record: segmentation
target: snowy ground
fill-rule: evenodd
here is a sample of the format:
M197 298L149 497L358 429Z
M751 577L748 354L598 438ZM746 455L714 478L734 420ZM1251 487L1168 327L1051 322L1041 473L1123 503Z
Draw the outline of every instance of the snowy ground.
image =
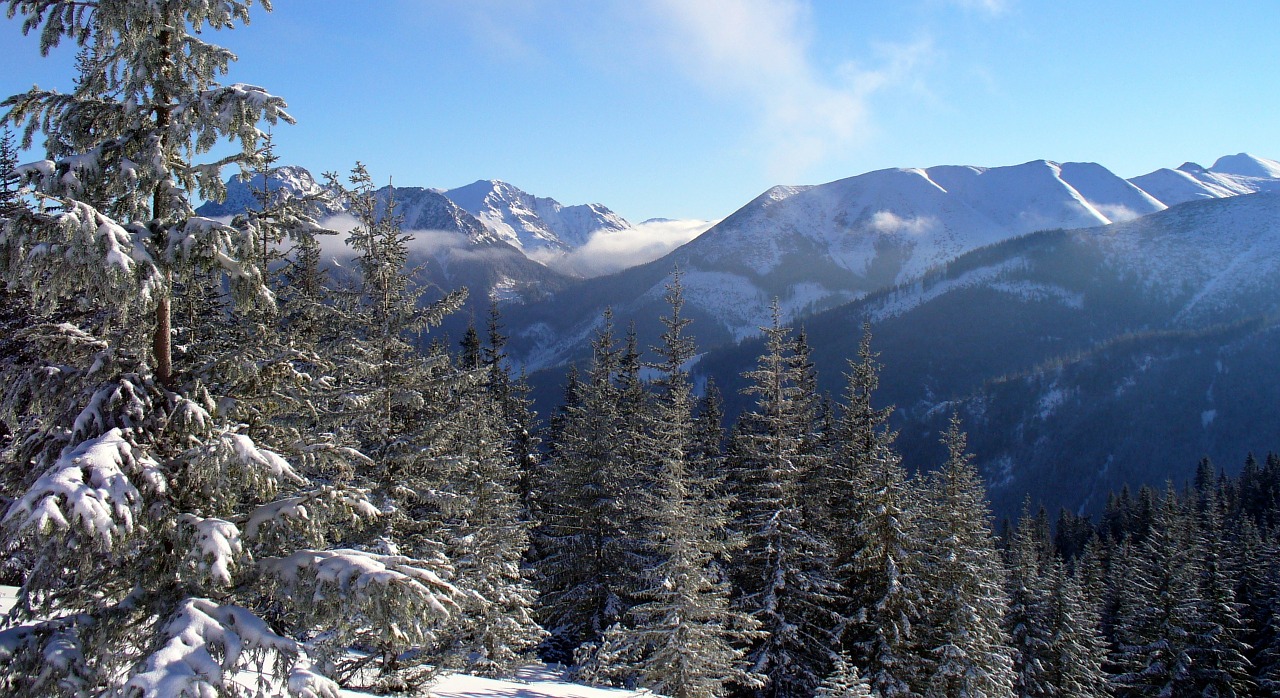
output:
M438 698L630 698L653 695L646 691L641 692L615 689L603 689L564 682L562 671L554 667L542 665L531 665L520 670L512 680L497 680L464 675L449 675L442 678L429 689L429 695ZM13 605L17 589L11 586L0 586L0 615L6 613ZM348 691L343 691L343 695L349 698L362 698L371 694Z
M629 698L637 696L655 696L647 691L633 691L618 689L604 689L563 682L562 671L544 665L531 665L519 671L514 679L505 681L462 675L447 676L429 689L429 695L441 698L485 697L498 698Z

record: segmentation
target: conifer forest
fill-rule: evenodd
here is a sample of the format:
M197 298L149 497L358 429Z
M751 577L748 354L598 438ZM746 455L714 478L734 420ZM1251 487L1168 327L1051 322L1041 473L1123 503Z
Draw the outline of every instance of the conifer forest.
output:
M440 322L463 306L468 290L422 286L406 270L408 235L364 164L328 177L322 196L260 187L255 208L224 222L195 215L195 205L222 197L228 172L268 176L278 165L268 130L292 122L283 99L261 87L221 82L235 56L208 40L270 6L263 0L6 0L7 14L49 48L76 45L78 78L67 92L36 90L6 98L0 168L0 583L18 587L16 605L0 623L0 696L337 696L340 689L420 696L445 671L503 678L534 660L569 666L576 681L684 698L1273 696L1280 691L1280 456L1250 457L1237 477L1204 460L1192 482L1112 493L1100 518L1046 512L1031 500L1011 525L995 521L958 416L951 419L942 463L903 463L885 406L876 400L880 368L871 325L849 328L858 359L845 366L814 366L805 332L775 314L746 390L751 408L728 421L715 384L695 380L680 272L667 288L660 343L647 347L605 313L591 342L591 359L571 371L556 410L535 415L525 378L508 358L500 305L459 338L439 332ZM357 220L346 240L356 260L340 277L322 263L323 211L337 202ZM845 373L843 395L820 394L817 371ZM19 163L20 148L44 148L44 159Z

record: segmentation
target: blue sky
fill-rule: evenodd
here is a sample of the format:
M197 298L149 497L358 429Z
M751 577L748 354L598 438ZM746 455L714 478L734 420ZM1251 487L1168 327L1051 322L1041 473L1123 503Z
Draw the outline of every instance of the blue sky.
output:
M947 164L1008 165L1035 159L1100 162L1126 178L1191 159L1207 166L1218 156L1242 151L1280 159L1280 40L1280 2L975 0L828 0L465 0L276 0L274 13L255 12L252 25L216 36L241 56L226 81L255 83L286 98L299 124L276 129L281 159L318 171L347 169L360 159L377 178L403 185L453 187L492 177L567 203L601 202L634 221L652 217L721 218L774 184L814 184L888 167ZM0 20L0 93L8 95L32 86L70 88L71 48L40 59L33 38L22 38L17 20Z

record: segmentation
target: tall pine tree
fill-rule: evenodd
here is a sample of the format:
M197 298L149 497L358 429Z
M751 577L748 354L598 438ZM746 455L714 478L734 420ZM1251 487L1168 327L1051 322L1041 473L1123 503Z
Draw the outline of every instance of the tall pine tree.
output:
M763 682L745 670L742 645L753 637L757 623L748 615L731 607L729 585L718 563L728 549L724 533L729 513L706 495L712 484L700 476L696 463L692 389L685 365L694 357L694 344L683 332L691 320L682 316L683 298L678 271L666 292L672 315L662 319L666 330L656 351L662 359L650 430L647 435L645 454L657 476L653 490L645 493L650 509L654 564L644 571L643 585L637 596L640 603L630 610L630 623L620 632L634 660L638 683L654 692L679 698L711 698L724 695L729 684L752 689Z
M942 441L948 450L948 461L930 477L927 530L929 545L927 577L930 592L924 641L932 652L931 662L918 691L927 697L1011 696L1014 678L1006 639L1001 626L1008 600L1003 588L1003 566L996 548L983 486L966 448L966 437L955 414Z
M775 300L772 326L763 328L767 342L756 369L745 374L751 385L744 391L756 397L755 409L743 416L734 434L734 479L737 513L735 526L744 538L744 549L735 556L735 578L741 607L753 615L767 635L749 650L752 671L767 676L768 682L759 694L773 698L811 695L827 672L833 656L839 619L832 609L839 589L831 574L832 552L829 544L806 515L808 508L802 500L805 483L815 476L820 457L810 449L814 444L814 396L808 391L804 357L797 357Z

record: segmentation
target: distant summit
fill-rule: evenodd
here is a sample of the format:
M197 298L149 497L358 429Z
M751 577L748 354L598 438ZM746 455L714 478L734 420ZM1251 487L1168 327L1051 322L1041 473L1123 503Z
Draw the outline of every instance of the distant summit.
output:
M1166 205L1171 206L1195 200L1227 197L1267 191L1280 191L1280 162L1242 153L1219 158L1211 168L1205 168L1189 161L1176 169L1165 168L1133 178L1129 181Z
M232 216L250 210L257 210L261 207L253 192L264 189L264 178L260 173L247 180L234 176L226 181L227 196L223 202L207 201L196 210L199 215L213 217ZM324 193L325 187L316 181L307 169L297 166L284 166L275 170L272 175L265 183L265 188L269 191L285 191L298 196L316 195ZM334 208L326 213L336 213L338 209Z

